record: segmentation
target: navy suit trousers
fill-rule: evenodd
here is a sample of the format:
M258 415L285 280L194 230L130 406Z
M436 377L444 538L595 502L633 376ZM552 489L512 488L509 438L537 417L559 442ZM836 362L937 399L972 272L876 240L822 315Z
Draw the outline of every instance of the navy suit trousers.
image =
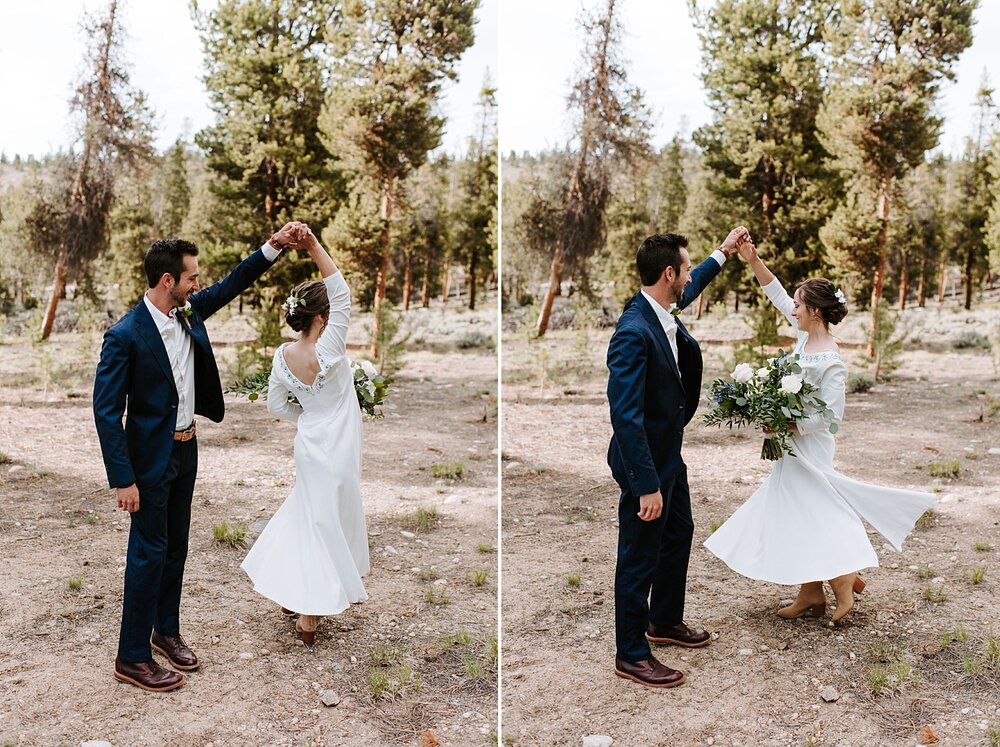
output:
M166 636L179 635L179 610L185 560L187 556L192 499L198 463L197 438L184 442L174 441L166 472L158 481L149 485L138 484L139 496L139 510L132 513L126 564L122 621L118 655L124 662L146 662L152 658L150 639L153 629Z
M645 634L648 622L667 627L683 622L687 571L694 530L686 466L682 466L673 483L662 487L664 506L659 518L648 522L638 518L639 498L627 490L622 493L619 505L619 537L615 584L616 657L631 662L649 658L651 652Z

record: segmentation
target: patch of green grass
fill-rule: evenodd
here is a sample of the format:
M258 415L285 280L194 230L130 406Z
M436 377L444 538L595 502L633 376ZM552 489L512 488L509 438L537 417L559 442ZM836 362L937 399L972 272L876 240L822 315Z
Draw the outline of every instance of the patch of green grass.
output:
M962 653L960 656L962 663L963 671L966 675L975 676L982 674L983 666L979 659L970 653Z
M932 509L927 509L918 519L915 524L915 528L922 530L932 526L936 518L936 512Z
M401 697L407 689L418 691L422 683L420 675L413 670L411 666L403 663L399 663L388 667L379 666L369 671L368 684L370 692L374 700L383 700L394 701Z
M935 577L937 573L934 567L929 565L920 565L915 572L918 578L924 580Z
M902 643L886 641L873 644L869 649L869 656L875 663L868 669L867 676L869 689L874 696L898 691L907 685L918 681L918 677L912 666L905 657L905 651Z
M927 601L934 603L944 603L948 598L946 593L942 587L928 584L924 587L923 594L923 598Z
M571 587L577 587L581 584L582 578L579 573L572 573L567 575L566 582Z
M981 584L986 574L986 568L983 567L972 568L969 574L969 580L971 584L976 585Z
M99 521L99 517L95 512L90 512L85 516L84 521L89 525L96 525Z
M1000 747L1000 724L992 724L987 733L988 743L989 747Z
M988 634L983 643L983 655L985 660L992 669L1000 669L1000 641L992 634Z
M67 586L70 590L75 591L79 591L82 587L82 579L79 577L71 577L67 579Z
M956 641L963 642L967 642L969 638L968 632L966 630L963 626L959 626L957 629L945 631L942 635L941 644L941 648L946 648Z
M10 464L13 460L4 452L0 452L0 464Z
M420 570L418 576L421 581L433 581L438 579L439 575L435 567L431 566Z
M382 667L386 667L396 665L402 663L405 656L405 652L401 647L389 644L381 644L374 647L369 655L369 661L373 666Z
M441 606L449 604L450 600L447 595L446 591L442 588L435 591L434 587L429 587L425 594L425 600L429 603L436 606Z
M497 667L499 659L498 640L496 636L492 636L487 647L486 660L489 667L495 671Z
M869 689L873 695L878 695L888 689L889 685L889 676L888 671L883 665L873 665L868 669L867 676Z
M942 478L957 478L960 472L960 462L956 460L948 462L936 462L928 465L929 474L933 477Z
M464 464L460 461L454 462L441 462L433 464L431 470L433 477L439 479L458 480L462 478L464 470Z
M879 663L886 664L893 662L901 658L903 651L903 645L899 642L887 642L874 643L870 646L868 654L871 659Z
M480 587L484 585L488 577L488 570L477 570L469 575L469 580L472 585L476 587Z
M403 526L411 531L426 532L436 528L440 525L440 515L436 506L425 506L421 505L416 508L414 512L403 517L402 522Z
M987 542L983 541L976 541L974 544L974 549L978 552L989 552L993 549L991 544Z
M466 675L467 676L473 679L483 679L486 675L486 670L482 663L474 656L470 655L465 655L462 660Z
M491 543L482 542L477 545L477 552L484 554L493 553L495 550L495 548Z
M468 646L471 642L471 637L467 631L461 629L453 634L448 634L443 637L442 642L442 651L447 652L457 645L460 646Z
M720 520L714 520L710 523L709 527L710 529L710 533L714 533L725 523L725 519Z
M247 524L237 523L231 525L226 522L221 523L213 526L213 536L216 541L221 544L226 544L234 548L242 545L248 530Z

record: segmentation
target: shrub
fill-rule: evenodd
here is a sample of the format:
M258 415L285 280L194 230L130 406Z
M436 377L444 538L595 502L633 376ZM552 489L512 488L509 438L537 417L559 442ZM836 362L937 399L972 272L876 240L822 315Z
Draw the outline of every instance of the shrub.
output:
M868 392L874 386L875 382L871 376L865 373L853 373L849 375L846 386L848 393L861 393Z
M216 541L222 544L227 544L231 547L236 547L242 544L248 529L245 524L239 523L231 525L226 522L213 526L213 535Z
M492 336L479 331L472 331L464 333L457 338L456 343L456 347L460 349L465 349L482 348L491 350L495 349L496 344Z
M952 346L957 349L962 349L975 348L989 350L991 346L990 341L985 335L975 331L963 331L951 339Z

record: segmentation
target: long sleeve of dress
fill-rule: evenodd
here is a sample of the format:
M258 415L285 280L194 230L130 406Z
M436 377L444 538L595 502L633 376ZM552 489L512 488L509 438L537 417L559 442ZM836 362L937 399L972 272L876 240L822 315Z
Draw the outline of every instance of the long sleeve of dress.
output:
M776 278L768 284L762 287L765 293L772 303L786 318L795 330L798 332L798 328L795 319L792 315L794 304L793 300L787 293L779 280Z
M847 373L846 365L838 358L834 358L824 371L816 396L823 400L834 413L833 421L839 425L843 420L845 409L845 400ZM819 412L815 412L796 422L799 433L806 435L821 432L828 429L830 424Z
M281 382L276 373L277 368L280 363L281 350L276 352L269 379L268 386L267 408L269 413L285 420L296 423L303 410L300 404L289 402L288 397L290 391L285 384Z
M330 358L334 358L346 355L346 340L351 314L351 296L349 288L342 274L339 271L322 280L326 286L330 306L328 324L317 342L317 351Z

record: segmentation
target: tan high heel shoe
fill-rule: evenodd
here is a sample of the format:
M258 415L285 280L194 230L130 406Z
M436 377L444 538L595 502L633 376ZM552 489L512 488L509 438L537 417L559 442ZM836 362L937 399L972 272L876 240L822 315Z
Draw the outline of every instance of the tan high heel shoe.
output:
M825 614L826 600L821 581L802 584L796 598L792 604L784 608L777 610L775 614L785 619L793 619L808 615L815 617L821 617Z
M832 616L833 622L838 622L853 610L855 606L855 591L858 585L858 578L856 573L850 573L828 580L836 598L837 606ZM865 584L862 580L860 585L863 591Z
M861 578L859 574L855 574L855 579L853 583L853 590L855 594L859 594L863 592L866 587L866 582Z
M296 630L300 635L302 641L307 645L311 646L315 643L315 638L319 617L315 615L310 615L300 614L295 626Z

